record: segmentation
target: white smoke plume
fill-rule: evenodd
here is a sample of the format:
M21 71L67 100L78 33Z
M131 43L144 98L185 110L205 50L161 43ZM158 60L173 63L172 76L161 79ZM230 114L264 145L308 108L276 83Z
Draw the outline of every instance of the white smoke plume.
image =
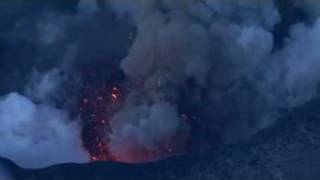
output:
M70 120L68 112L62 109L57 108L52 102L52 98L58 91L61 86L62 79L60 75L60 70L55 69L46 73L35 73L32 77L26 91L29 97L16 93L11 93L0 98L0 120L1 124L0 131L0 140L2 144L0 148L0 156L8 158L12 160L19 165L28 168L36 168L49 166L54 164L70 162L87 162L89 158L87 153L82 146L81 135L81 125L79 120Z
M76 102L74 98L78 98L78 93L72 93L77 91L79 86L78 81L68 79L74 77L73 72L75 68L73 67L75 59L80 60L87 61L77 50L78 45L83 49L87 49L84 53L90 61L95 60L96 48L87 48L88 43L86 39L100 39L102 33L106 27L98 27L96 17L94 14L98 7L95 1L90 1L84 0L79 3L77 8L78 13L73 15L67 14L61 14L51 10L38 12L39 14L32 16L28 16L19 18L12 29L5 34L1 31L0 38L7 37L4 45L9 47L4 53L0 53L1 58L0 67L4 61L3 70L13 74L8 76L4 75L2 79L1 86L9 86L16 81L10 77L14 77L22 71L23 77L16 77L24 80L19 87L10 88L0 95L0 139L1 143L0 150L0 157L5 157L26 168L38 168L45 167L60 163L75 162L81 163L89 161L89 155L82 145L82 120L72 113L70 109L74 110ZM16 6L29 12L28 8L34 5L26 6L23 4L20 6L15 3L7 3L8 7L5 5L0 5L0 9L16 8ZM27 54L25 49L21 52L15 48L16 44L26 44L34 50ZM100 32L95 34L85 28L95 25L99 28L91 28ZM105 39L98 46L105 51ZM65 86L66 83L73 83L73 87ZM66 107L73 103L74 103L72 108ZM10 12L2 11L2 15ZM11 49L10 43L15 44ZM27 63L20 65L22 62ZM108 48L110 48L108 41Z
M59 163L72 162L87 162L89 157L81 145L80 130L80 125L74 122L70 122L66 113L60 110L50 106L42 104L35 104L28 98L16 93L11 93L5 97L4 96L0 102L0 117L2 125L0 129L1 139L0 156L8 158L12 160L23 167L36 168L48 166Z
M81 121L73 117L71 118L69 112L56 104L55 101L58 97L62 97L61 90L64 79L62 69L66 70L68 62L63 62L57 66L62 67L50 69L44 72L43 70L39 71L35 68L24 88L23 93L12 92L0 97L0 139L1 143L0 152L0 156L10 159L19 165L26 168L38 168L45 167L60 163L76 162L81 163L89 161L89 155L82 146L81 133ZM71 61L73 57L69 57L73 52L69 50L68 45L61 45L64 41L66 35L66 28L71 18L62 16L49 12L41 17L34 25L35 31L28 35L28 31L23 31L19 37L34 45L39 49L42 54L34 62L41 63L46 63L46 57L53 56L57 53L51 51L51 48L60 46L61 52L61 59L65 61ZM18 34L19 28L9 33L13 34ZM22 30L25 22L19 22ZM64 102L72 101L72 96Z

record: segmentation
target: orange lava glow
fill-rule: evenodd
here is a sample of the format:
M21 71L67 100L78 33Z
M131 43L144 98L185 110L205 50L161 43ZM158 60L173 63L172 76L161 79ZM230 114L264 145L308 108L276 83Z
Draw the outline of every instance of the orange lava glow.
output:
M110 89L103 89L102 91L96 92L88 88L89 90L82 99L83 99L79 109L82 117L85 121L83 132L84 145L90 154L91 156L91 161L116 161L115 157L110 154L108 145L109 141L106 135L111 132L110 129L110 120L113 114L121 103L122 92L119 87L114 87Z
M186 143L190 135L181 133L171 139L164 140L158 144L156 148L152 149L140 148L131 148L136 147L135 145L131 146L130 142L119 150L119 152L111 152L109 147L110 143L109 135L113 132L110 126L110 122L113 116L122 106L125 99L124 91L121 87L113 86L110 88L89 88L88 92L84 93L81 102L79 110L82 118L84 120L83 139L84 146L91 156L91 161L116 161L128 163L137 163L154 161L163 158L183 153L186 149ZM188 115L182 113L181 117L181 121L185 123L189 120Z

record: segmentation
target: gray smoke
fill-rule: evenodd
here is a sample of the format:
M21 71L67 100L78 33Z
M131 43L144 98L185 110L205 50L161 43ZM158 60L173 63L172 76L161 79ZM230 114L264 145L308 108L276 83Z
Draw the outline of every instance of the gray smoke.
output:
M199 141L206 138L214 144L210 133L217 134L223 143L230 143L248 138L265 128L272 126L280 116L279 110L297 107L318 96L318 86L320 78L317 74L320 67L318 48L320 41L320 24L318 2L309 0L297 1L285 1L303 10L307 15L307 21L288 25L288 36L284 38L284 47L277 48L276 30L285 12L280 12L275 1L271 0L125 0L109 0L107 4L112 7L103 7L103 1L81 0L77 5L77 14L62 14L55 11L43 11L35 17L31 15L13 22L11 31L0 31L0 38L7 40L5 55L1 54L0 73L1 96L5 93L0 102L0 120L3 125L0 129L0 140L6 145L0 147L0 156L7 157L26 167L40 167L63 162L85 162L88 156L81 146L81 120L71 115L69 106L73 104L86 77L79 76L83 70L94 69L101 81L112 78L114 71L122 70L126 77L124 86L129 86L125 101L112 118L111 125L111 134L107 135L110 140L110 151L120 159L126 159L133 153L141 149L153 151L161 147L163 142L170 142L174 146L181 146L184 142L173 140L180 134L189 134ZM190 124L182 121L186 114L195 122ZM16 44L22 44L21 50L17 54ZM0 11L0 15L7 13L13 12ZM0 6L1 10L9 9L4 6ZM65 86L71 82L75 86Z
M273 37L269 30L279 21L279 14L271 1L254 4L235 1L226 2L222 1L203 1L191 0L189 1L113 1L115 7L127 7L126 9L133 16L137 26L137 35L128 55L122 62L121 67L133 84L142 84L131 92L126 102L127 106L136 106L155 105L161 102L178 103L179 92L178 88L185 87L187 79L194 79L198 89L206 89L209 93L206 99L192 100L193 106L204 106L211 114L204 123L210 123L214 126L223 120L215 116L215 112L220 110L214 108L214 105L223 106L218 98L228 95L239 90L238 84L244 79L250 79L261 62L267 60L273 46ZM116 115L112 122L121 124L117 127L126 126L131 120L129 115L120 118ZM116 135L122 130L115 128L111 137L111 144L118 146L119 141ZM249 122L250 118L243 118L240 123L232 123L242 125ZM225 87L234 86L229 90L219 91L218 87ZM130 134L131 139L137 138L141 141L141 136ZM220 129L224 132L231 129L231 125ZM196 94L189 94L188 98L202 95ZM159 122L164 120L158 117ZM164 129L172 126L163 126ZM120 111L120 115L126 112ZM120 13L125 10L121 8ZM121 142L123 146L126 142ZM140 108L132 108L138 110Z
M201 106L199 121L212 130L219 133L224 142L228 143L251 136L263 128L270 127L279 116L278 111L282 108L292 108L303 104L316 96L319 78L316 72L319 70L317 49L318 39L318 23L310 27L305 25L294 25L284 48L273 52L274 44L272 31L277 23L281 23L281 16L272 0L256 1L238 1L234 0L226 1L194 0L182 1L124 1L111 1L120 14L127 12L133 16L137 27L137 35L127 57L123 59L121 67L134 86L126 102L126 106L130 107L131 111L122 110L115 117L112 122L118 124L114 129L111 138L112 145L117 147L126 146L127 141L123 142L123 131L120 127L130 126L132 118L129 114L139 113L141 106L152 106L164 102L177 104L180 96L179 88L188 88L186 83L189 79L193 79L198 89L205 89L207 95L201 99L199 94L194 91L188 94L186 102L192 107L197 108ZM150 142L149 136L141 136L141 134L133 134L127 133L131 141ZM172 126L161 126L166 129ZM120 140L116 137L121 133ZM177 108L175 114L179 114ZM120 115L124 113L128 115Z
M267 76L271 82L268 82L282 91L282 94L286 93L285 97L289 107L293 107L298 106L315 97L318 96L318 85L320 81L318 73L317 73L320 67L318 61L320 57L320 54L318 50L318 45L320 41L320 21L318 20L312 25L306 25L302 23L294 25L291 29L290 34L291 38L287 40L285 48L281 51L274 55L274 60L275 64L270 67L274 70L269 70Z
M146 151L157 151L160 146L163 145L164 140L169 140L176 136L178 132L182 132L186 131L185 127L179 119L179 115L176 111L176 108L169 104L160 102L151 106L143 105L136 107L129 107L116 114L112 122L111 127L114 133L110 136L112 140L110 144L111 150L118 160L129 161L133 161L134 163L135 158L139 159L139 157L132 156L134 152L138 152L142 150ZM161 154L153 154L152 160L156 159L161 158Z

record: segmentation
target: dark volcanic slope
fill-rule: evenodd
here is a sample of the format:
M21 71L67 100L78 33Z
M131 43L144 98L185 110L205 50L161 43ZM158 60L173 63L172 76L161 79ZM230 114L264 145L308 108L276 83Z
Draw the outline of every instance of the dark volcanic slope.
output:
M133 179L138 180L163 179L167 180L172 179L195 179L199 180L228 179L269 179L281 180L290 179L303 179L314 180L319 179L320 175L320 115L317 114L318 101L314 101L307 104L303 107L295 110L289 115L282 119L272 128L260 133L249 143L244 143L228 146L222 149L196 156L186 156L176 157L161 161L146 164L130 165L107 162L103 162L83 165L71 164L58 165L40 170L24 170L7 161L6 164L18 180L92 180L128 180Z

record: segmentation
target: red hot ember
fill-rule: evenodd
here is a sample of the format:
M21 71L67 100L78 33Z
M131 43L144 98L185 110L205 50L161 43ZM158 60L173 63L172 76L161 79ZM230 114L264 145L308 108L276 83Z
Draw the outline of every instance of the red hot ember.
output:
M108 145L109 141L106 135L111 132L110 127L110 122L112 115L116 110L117 106L121 103L121 98L122 96L121 91L118 87L114 87L110 89L106 88L96 88L89 86L86 87L84 95L81 102L80 111L81 115L84 120L83 135L83 140L85 148L89 151L92 161L100 161L117 160L110 154ZM98 91L95 89L103 89Z
M84 121L82 140L85 147L91 156L91 161L118 161L132 163L151 161L170 156L183 153L186 149L185 145L189 138L189 134L179 134L175 137L171 139L167 139L160 143L159 148L151 150L149 149L138 149L127 153L127 156L118 158L116 154L111 153L109 145L110 141L109 136L112 132L110 125L111 120L115 113L122 107L125 97L123 89L117 86L112 86L111 88L105 87L104 88L88 85L85 89L84 94L82 97L80 109L81 116ZM188 123L188 115L182 114L180 118L182 122Z

